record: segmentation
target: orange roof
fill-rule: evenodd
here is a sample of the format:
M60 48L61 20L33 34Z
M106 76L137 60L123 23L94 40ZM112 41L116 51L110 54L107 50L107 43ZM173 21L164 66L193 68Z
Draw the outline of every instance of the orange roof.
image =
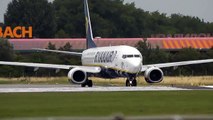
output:
M210 37L206 38L147 38L148 42L154 47L158 46L162 49L179 49L183 48L190 47L197 49L208 49L212 47L213 47L213 37ZM50 42L56 45L57 49L58 48L65 45L68 41L71 44L73 49L85 49L86 47L86 42L85 38L70 38L66 39L9 39L9 43L10 41L13 45L15 50L30 50L33 48L47 48L49 42ZM143 41L143 38L95 38L94 40L98 47L99 46L110 46L123 45L136 46L136 45L139 41Z
M212 47L213 47L213 41L212 37L211 39L206 38L208 39L204 38L187 38L183 39L166 39L162 40L163 44L163 47L161 48L168 49L178 49L185 48L189 47L197 49L208 49Z

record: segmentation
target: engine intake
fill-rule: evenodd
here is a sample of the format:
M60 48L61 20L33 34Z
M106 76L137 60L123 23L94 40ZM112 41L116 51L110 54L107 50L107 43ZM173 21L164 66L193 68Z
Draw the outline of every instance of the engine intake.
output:
M162 70L160 68L154 67L150 67L152 68L147 69L144 74L145 79L147 83L158 83L162 81L163 79L163 75L164 77Z
M71 69L68 73L68 77L69 81L76 84L80 84L85 83L85 82L87 79L87 73L81 69L79 68L75 68Z

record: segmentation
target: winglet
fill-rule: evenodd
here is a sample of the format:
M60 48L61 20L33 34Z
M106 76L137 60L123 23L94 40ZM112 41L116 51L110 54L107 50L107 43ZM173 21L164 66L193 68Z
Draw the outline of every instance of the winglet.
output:
M86 44L87 50L88 48L92 48L96 47L96 45L93 40L93 35L91 23L89 11L88 2L87 0L84 0L84 8L85 16L85 20L86 24L85 22L86 32L86 42L87 46Z

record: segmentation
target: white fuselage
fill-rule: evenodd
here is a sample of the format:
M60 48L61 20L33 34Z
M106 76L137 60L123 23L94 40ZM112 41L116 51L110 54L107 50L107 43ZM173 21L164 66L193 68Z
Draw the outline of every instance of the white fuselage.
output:
M86 66L98 66L111 69L118 71L120 71L132 74L136 74L140 72L142 68L142 56L140 52L135 48L133 47L127 46L121 45L123 46L115 46L103 47L91 48L84 51L83 50L82 59L82 64Z

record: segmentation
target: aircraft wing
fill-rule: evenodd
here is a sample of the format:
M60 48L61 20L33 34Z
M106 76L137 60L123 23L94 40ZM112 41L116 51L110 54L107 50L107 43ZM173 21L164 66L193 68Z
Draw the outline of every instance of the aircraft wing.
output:
M0 61L0 65L6 65L17 66L30 67L39 68L43 68L58 69L63 69L67 70L77 67L85 71L85 72L92 73L98 73L102 70L101 69L100 67L84 66L67 65L54 64L50 64L36 63L32 63L18 62L14 62Z
M213 59L206 59L204 60L200 60L186 61L177 62L165 63L156 64L144 65L142 67L142 71L141 69L142 72L147 70L149 68L154 66L155 67L161 68L170 67L174 67L188 65L197 64L208 63L213 62Z
M67 51L53 50L46 49L36 48L31 48L34 50L43 51L48 52L52 52L66 54L80 56L82 56L82 53L78 52L71 52Z

